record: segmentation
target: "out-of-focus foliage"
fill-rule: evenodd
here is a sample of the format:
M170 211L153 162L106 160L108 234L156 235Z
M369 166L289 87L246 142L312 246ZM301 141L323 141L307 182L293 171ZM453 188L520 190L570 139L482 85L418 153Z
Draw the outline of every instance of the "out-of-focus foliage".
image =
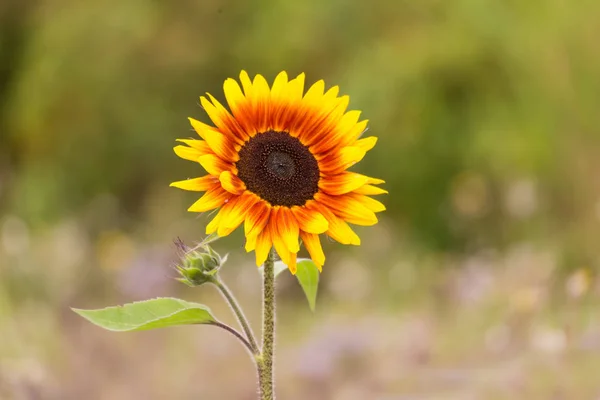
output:
M151 188L197 170L178 161L168 150L176 136L189 129L185 116L203 116L196 97L208 90L219 97L221 81L243 69L271 77L282 68L293 74L306 71L310 83L324 76L329 84L338 84L370 121L370 133L381 137L380 146L358 168L386 178L392 194L386 202L399 226L428 245L448 249L504 243L517 235L575 234L569 225L591 219L599 191L593 182L600 127L598 105L600 54L597 50L599 5L592 1L575 7L561 0L539 2L495 1L434 1L316 2L269 2L260 6L244 1L186 1L173 4L138 0L125 2L109 0L104 2L15 2L4 7L2 111L2 141L4 189L10 196L6 203L31 223L50 222L77 212L105 192L116 196L122 208L135 219Z
M190 353L211 359L218 353L184 337L208 333L198 330L124 338L102 335L65 314L69 306L96 308L113 302L173 294L203 297L202 290L182 289L173 283L171 240L180 234L187 240L201 240L207 217L185 213L195 195L168 188L168 182L198 175L201 169L177 159L171 151L175 138L191 132L186 116L207 120L197 100L207 90L223 101L221 82L245 69L273 79L277 71L306 72L308 84L322 78L351 96L351 107L362 111L379 143L355 169L387 180L382 224L362 231L363 247L348 250L329 242L316 315L308 315L300 288L282 283L288 303L280 307L282 331L280 379L283 398L362 399L432 390L442 398L467 398L475 392L485 398L589 398L600 395L600 388L587 372L600 368L577 349L598 349L598 282L600 223L600 2L555 0L505 1L478 0L270 1L218 0L148 1L3 0L0 4L0 304L0 399L8 382L16 382L20 394L39 386L61 399L162 399L179 389L177 398L190 398L195 389L184 390L200 378L226 382L217 371L226 369L252 399L251 364L226 341L215 364L205 368L185 357ZM225 272L248 301L258 303L257 273L243 251L240 234L218 244L232 253ZM541 354L563 354L569 377L558 381ZM464 391L451 392L444 368L460 368ZM480 370L491 362L490 373L507 392L498 392ZM162 377L148 394L139 387L153 374ZM356 316L376 309L383 315L359 323ZM140 376L113 368L119 363L133 370L145 362ZM164 365L145 363L149 346ZM367 346L364 341L387 343L389 351ZM334 310L353 319L328 319ZM391 375L396 370L407 371L404 382ZM198 394L220 399L218 389ZM243 398L232 386L227 398ZM83 375L79 370L93 371L95 361L99 374ZM122 348L105 352L116 340ZM228 310L215 308L218 319Z

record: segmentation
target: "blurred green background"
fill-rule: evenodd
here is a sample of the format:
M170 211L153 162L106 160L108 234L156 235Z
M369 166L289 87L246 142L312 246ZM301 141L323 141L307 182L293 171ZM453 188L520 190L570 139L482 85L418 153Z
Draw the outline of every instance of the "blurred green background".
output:
M265 1L223 0L150 1L1 0L0 5L0 399L82 400L255 399L254 370L249 357L233 338L207 326L127 334L107 333L75 316L68 307L93 308L157 296L177 296L209 304L221 320L235 322L214 289L188 289L173 281L176 252L172 242L178 236L190 243L201 239L209 216L186 213L196 195L169 188L169 182L199 175L201 169L173 155L174 139L189 136L188 115L207 121L197 98L207 90L223 101L222 82L244 70L273 79L281 69L293 75L306 71L308 84L322 78L351 96L351 105L371 121L369 133L381 141L354 170L387 180L386 210L376 227L361 229L363 247L347 248L329 241L316 314L310 312L298 286L290 276L279 279L277 390L281 399L420 399L597 399L600 395L600 245L600 23L600 2L484 0ZM246 306L256 329L260 323L260 279L239 233L218 242L217 249L231 254L223 275Z

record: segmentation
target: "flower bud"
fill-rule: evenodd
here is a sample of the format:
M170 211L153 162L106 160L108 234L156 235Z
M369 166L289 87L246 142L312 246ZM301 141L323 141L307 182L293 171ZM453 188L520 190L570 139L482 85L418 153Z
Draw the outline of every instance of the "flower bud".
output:
M176 267L181 277L176 279L190 286L198 286L210 281L215 276L225 260L208 245L204 245L197 249L189 250L184 253L182 257L181 264Z

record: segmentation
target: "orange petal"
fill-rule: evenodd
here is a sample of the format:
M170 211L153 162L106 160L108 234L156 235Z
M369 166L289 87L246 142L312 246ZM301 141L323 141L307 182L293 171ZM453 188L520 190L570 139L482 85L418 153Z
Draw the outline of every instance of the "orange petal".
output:
M218 231L219 236L227 236L237 228L244 220L248 212L254 204L260 200L255 194L249 192L245 192L240 196L233 199L223 207L223 211L224 215L220 219Z
M203 96L200 97L200 101L202 106L205 110L214 124L218 127L220 131L230 139L235 141L239 144L242 144L247 138L247 136L235 119L213 96L207 93L210 99L210 101Z
M359 111L351 111L342 117L334 129L329 133L323 136L323 138L312 147L311 151L316 154L328 153L334 148L338 148L354 144L361 133L365 131L368 121L366 120L359 122L354 121L354 118L358 116Z
M291 209L298 222L300 230L305 232L317 234L323 233L327 231L329 225L327 221L323 215L317 211L313 209L308 208L304 206L296 206Z
M253 85L253 89L254 96L253 100L254 112L254 125L257 132L263 132L269 129L269 107L270 91L268 83L262 75L258 74L254 77Z
M246 187L243 181L236 175L235 175L230 171L223 171L219 176L220 183L225 190L233 194L237 195L241 195L245 191Z
M318 235L304 232L299 232L304 245L309 253L313 261L319 270L322 271L322 267L325 261L325 256L323 250L321 246L320 240Z
M292 255L283 239L279 233L278 230L276 219L271 219L268 230L269 229L271 233L271 239L276 250L283 263L290 267ZM275 215L277 215L279 211L275 211Z
M215 188L207 192L197 201L193 205L188 208L188 211L193 212L203 212L211 210L223 205L226 201L232 197L232 195L220 187Z
M281 207L278 212L276 221L278 233L288 249L292 253L297 253L299 250L299 244L298 240L299 234L299 225L291 209L286 207Z
M339 173L343 171L362 160L366 154L366 151L357 146L346 146L319 161L319 168L321 172L330 175Z
M269 124L271 128L276 131L280 131L286 128L282 123L284 118L283 117L286 109L289 105L289 99L287 98L288 84L288 77L286 72L282 70L276 77L273 84L270 97Z
M326 233L335 240L343 244L360 245L360 239L345 221L335 215L327 206L314 202L310 205L320 212L328 220L329 228Z
M206 176L179 181L174 182L170 184L170 186L190 191L206 191L210 189L214 188L218 181L215 176L210 175L206 175Z
M372 185L365 185L353 191L353 193L365 195L375 195L386 194L389 192L388 191Z
M348 171L335 175L321 177L318 186L325 192L332 195L340 195L348 193L358 188L367 184L369 177L352 172L346 172Z
M192 118L188 118L190 122L199 135L203 137L210 148L216 155L225 160L231 162L235 162L239 160L239 156L235 148L232 140L224 135L219 131Z
M335 129L343 115L348 103L348 96L344 96L334 101L330 109L329 106L325 105L322 111L312 118L306 118L301 127L297 129L300 133L298 137L306 147L311 147L312 154L318 154L320 151L313 150L312 146L317 144L316 149L318 149L318 143L322 141L324 137L328 137L333 130Z
M375 213L368 208L365 204L349 195L331 196L321 192L315 193L315 200L331 209L334 214L348 222L358 225L369 226L376 224L378 221Z
M246 93L246 97L235 80L230 78L225 81L224 86L224 91L229 108L243 130L248 136L253 135L256 133L253 121L254 111L253 113L252 97L251 93L252 85L246 72L242 71L240 77Z
M256 256L256 262L257 266L264 264L272 247L272 241L271 236L270 229L264 229L258 236L256 240L256 248L255 252Z
M268 222L271 210L271 207L264 201L258 201L249 211L246 219L244 228L246 236L257 236L264 229Z
M225 161L213 154L207 154L200 156L197 160L208 173L212 175L220 176L221 172L227 170L231 170L234 168L233 164L229 163Z
M344 114L339 120L335 128L318 140L313 147L313 152L318 154L326 152L336 146L340 147L348 145L354 141L349 138L349 133L351 133L353 128L357 125L361 112L357 110L353 110Z

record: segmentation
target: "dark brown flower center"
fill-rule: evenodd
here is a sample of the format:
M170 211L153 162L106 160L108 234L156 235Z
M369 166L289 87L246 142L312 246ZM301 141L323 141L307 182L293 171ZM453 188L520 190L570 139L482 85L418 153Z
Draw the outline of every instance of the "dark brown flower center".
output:
M319 174L318 162L306 146L286 132L267 131L263 133L259 133L245 143L239 152L240 159L236 164L239 178L244 182L248 190L258 195L272 205L287 206L301 206L311 199L318 190Z

